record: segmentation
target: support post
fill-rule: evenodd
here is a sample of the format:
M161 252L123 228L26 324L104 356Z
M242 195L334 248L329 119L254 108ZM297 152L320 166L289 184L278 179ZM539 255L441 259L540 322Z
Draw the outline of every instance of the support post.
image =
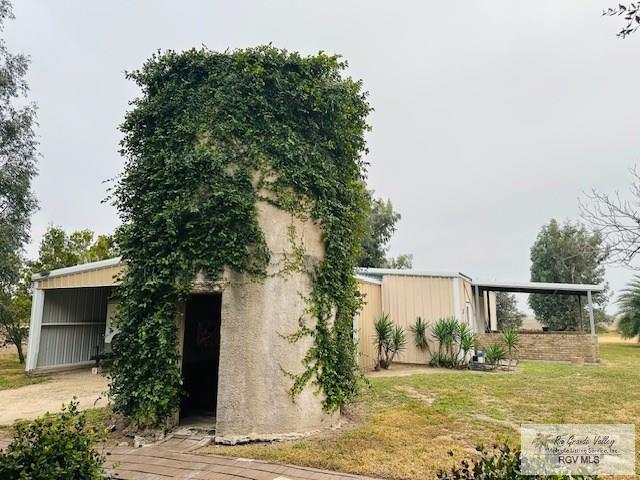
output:
M591 335L595 335L596 334L595 329L595 323L593 309L592 294L591 290L587 291L588 305L590 323L591 331Z
M480 316L480 306L479 289L477 285L475 287L475 303L476 307L475 312L475 318L476 328L478 328L480 322L479 321L481 317ZM486 321L484 331L486 332Z
M578 300L579 312L580 328L580 332L583 333L584 333L584 321L582 308L581 295L579 295L577 296Z
M32 308L31 312L29 333L28 340L28 349L26 361L26 371L29 372L36 369L39 350L40 340L45 294L45 290L34 287L32 297Z

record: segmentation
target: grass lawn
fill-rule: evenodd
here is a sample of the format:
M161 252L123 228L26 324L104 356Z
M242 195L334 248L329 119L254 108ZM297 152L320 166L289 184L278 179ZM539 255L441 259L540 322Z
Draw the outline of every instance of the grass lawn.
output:
M15 388L36 383L41 383L47 380L47 378L42 376L34 377L27 376L24 372L25 366L19 363L17 354L13 353L0 353L0 390Z
M476 444L490 444L496 440L506 440L517 445L519 436L518 430L521 423L635 423L640 434L640 346L636 343L608 341L600 345L602 366L578 366L537 362L523 362L515 372L488 373L484 372L457 371L371 379L372 387L362 402L363 417L355 428L322 437L265 445L256 444L232 447L206 447L205 452L261 459L397 479L416 479L433 478L438 468L447 467L471 453ZM640 465L640 441L636 446L638 465Z

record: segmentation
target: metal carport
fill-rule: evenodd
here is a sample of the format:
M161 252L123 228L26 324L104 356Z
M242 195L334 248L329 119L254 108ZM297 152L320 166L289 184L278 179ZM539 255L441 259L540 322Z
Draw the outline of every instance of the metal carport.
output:
M605 291L603 285L584 284L554 283L536 282L504 282L491 281L487 282L471 282L475 293L476 311L480 312L480 296L486 292L499 292L540 294L568 295L581 297L586 296L588 301L588 307L591 335L595 335L595 321L593 311L592 293Z

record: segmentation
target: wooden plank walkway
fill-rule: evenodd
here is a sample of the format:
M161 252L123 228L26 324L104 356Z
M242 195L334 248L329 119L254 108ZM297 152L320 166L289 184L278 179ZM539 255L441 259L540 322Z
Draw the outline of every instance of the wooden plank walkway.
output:
M183 479L206 480L373 480L366 477L311 468L288 465L280 465L257 460L212 455L198 454L192 451L203 445L202 440L172 438L161 443L140 448L124 447L115 447L109 450L106 463L107 471L118 479L129 480L164 480ZM0 448L6 448L9 442L0 438Z

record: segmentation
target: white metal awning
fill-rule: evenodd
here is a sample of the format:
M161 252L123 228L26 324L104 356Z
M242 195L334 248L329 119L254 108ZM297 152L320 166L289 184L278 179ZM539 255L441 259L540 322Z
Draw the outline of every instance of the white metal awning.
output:
M554 283L538 282L515 282L493 281L484 282L480 281L476 281L471 284L482 291L498 291L518 293L540 293L574 295L587 296L588 292L601 292L605 290L603 285L586 284Z
M532 282L500 282L496 281L482 282L472 282L472 286L475 290L476 308L479 313L480 309L480 295L484 292L505 292L518 293L543 294L586 296L588 301L588 310L591 330L591 334L595 336L595 324L592 294L604 291L604 285L582 284L558 283Z

